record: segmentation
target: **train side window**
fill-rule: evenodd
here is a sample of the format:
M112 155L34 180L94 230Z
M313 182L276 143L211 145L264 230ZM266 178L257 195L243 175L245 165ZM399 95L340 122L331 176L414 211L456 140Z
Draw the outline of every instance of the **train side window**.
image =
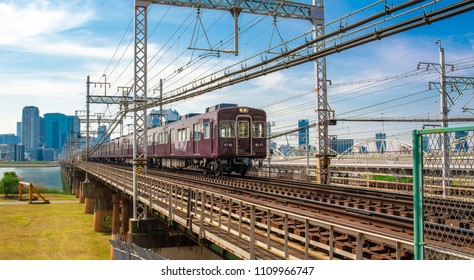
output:
M177 142L176 141L176 136L175 129L171 129L170 131L171 137L171 143Z
M160 133L159 134L159 144L167 144L168 142L168 136L166 132L162 132Z
M197 123L193 125L194 131L194 141L199 141L201 138L201 125L198 123Z
M235 137L235 121L225 120L224 121L220 121L219 125L219 129L220 137L223 138L231 138Z
M181 128L183 129L178 129L178 141L188 141L189 139L189 135L190 129L188 128Z
M253 122L253 137L258 138L264 138L265 136L265 124L264 122L256 121L257 122Z
M203 127L204 129L204 139L209 139L210 137L210 123L204 123Z
M248 138L249 136L249 122L247 121L239 121L238 124L238 137L241 138Z

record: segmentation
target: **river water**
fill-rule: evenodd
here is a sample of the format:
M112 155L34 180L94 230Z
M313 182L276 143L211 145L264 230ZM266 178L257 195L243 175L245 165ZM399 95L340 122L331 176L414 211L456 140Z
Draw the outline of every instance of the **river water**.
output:
M12 171L17 174L21 181L23 181L31 183L35 186L42 187L46 187L50 189L56 189L62 191L66 190L65 189L62 183L60 166L54 167L0 167L0 179L3 178L4 172Z

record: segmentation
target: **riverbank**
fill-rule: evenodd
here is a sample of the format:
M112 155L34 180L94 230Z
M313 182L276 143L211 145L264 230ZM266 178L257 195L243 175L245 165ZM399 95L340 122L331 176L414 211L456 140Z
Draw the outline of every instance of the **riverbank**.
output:
M20 203L16 200L0 198L0 250L0 260L106 260L110 258L110 235L93 231L93 223L92 216L83 213L84 205L79 203L77 199L72 195L44 194L47 199L51 200L51 204L30 204L26 202Z
M37 162L39 161L32 162L22 162L4 161L0 161L0 167L56 167L60 166L60 163L58 162Z

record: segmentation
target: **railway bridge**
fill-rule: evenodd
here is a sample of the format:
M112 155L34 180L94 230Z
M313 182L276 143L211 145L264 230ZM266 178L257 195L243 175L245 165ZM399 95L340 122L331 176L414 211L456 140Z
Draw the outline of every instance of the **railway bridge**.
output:
M232 259L391 259L413 259L413 247L411 221L408 217L401 217L397 225L380 230L380 224L357 218L368 214L364 209L352 210L352 206L339 202L338 211L331 213L320 204L318 210L302 207L287 201L282 190L278 191L263 189L264 193L274 192L278 194L276 201L256 193L246 196L242 190L223 192L218 177L211 177L213 188L205 187L203 182L196 183L197 179L191 179L185 182L170 178L164 175L153 175L150 171L145 175L138 175L138 202L144 210L137 220L132 219L132 171L120 167L88 162L71 165L64 163L64 169L68 171L73 190L84 204L84 212L94 214L94 230L103 231L110 227L113 236L139 246L151 248L188 245L190 241L206 247L225 258ZM367 206L378 210L380 223L386 223L388 210L377 206ZM240 179L239 188L249 187L258 188L255 183ZM308 203L311 193L298 197L302 204Z

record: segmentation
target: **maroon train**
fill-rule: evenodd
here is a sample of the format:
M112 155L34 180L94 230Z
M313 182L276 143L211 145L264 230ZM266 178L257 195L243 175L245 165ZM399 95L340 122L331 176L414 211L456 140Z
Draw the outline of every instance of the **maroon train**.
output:
M220 176L223 172L227 173L236 172L244 176L251 167L254 159L264 160L267 151L266 136L266 113L259 109L239 106L235 104L221 104L207 108L205 114L191 114L184 116L178 121L173 122L147 130L147 156L149 166L180 168L192 167L202 170L205 174L210 171ZM133 135L128 135L103 144L90 158L95 161L126 164L130 163L133 156Z

